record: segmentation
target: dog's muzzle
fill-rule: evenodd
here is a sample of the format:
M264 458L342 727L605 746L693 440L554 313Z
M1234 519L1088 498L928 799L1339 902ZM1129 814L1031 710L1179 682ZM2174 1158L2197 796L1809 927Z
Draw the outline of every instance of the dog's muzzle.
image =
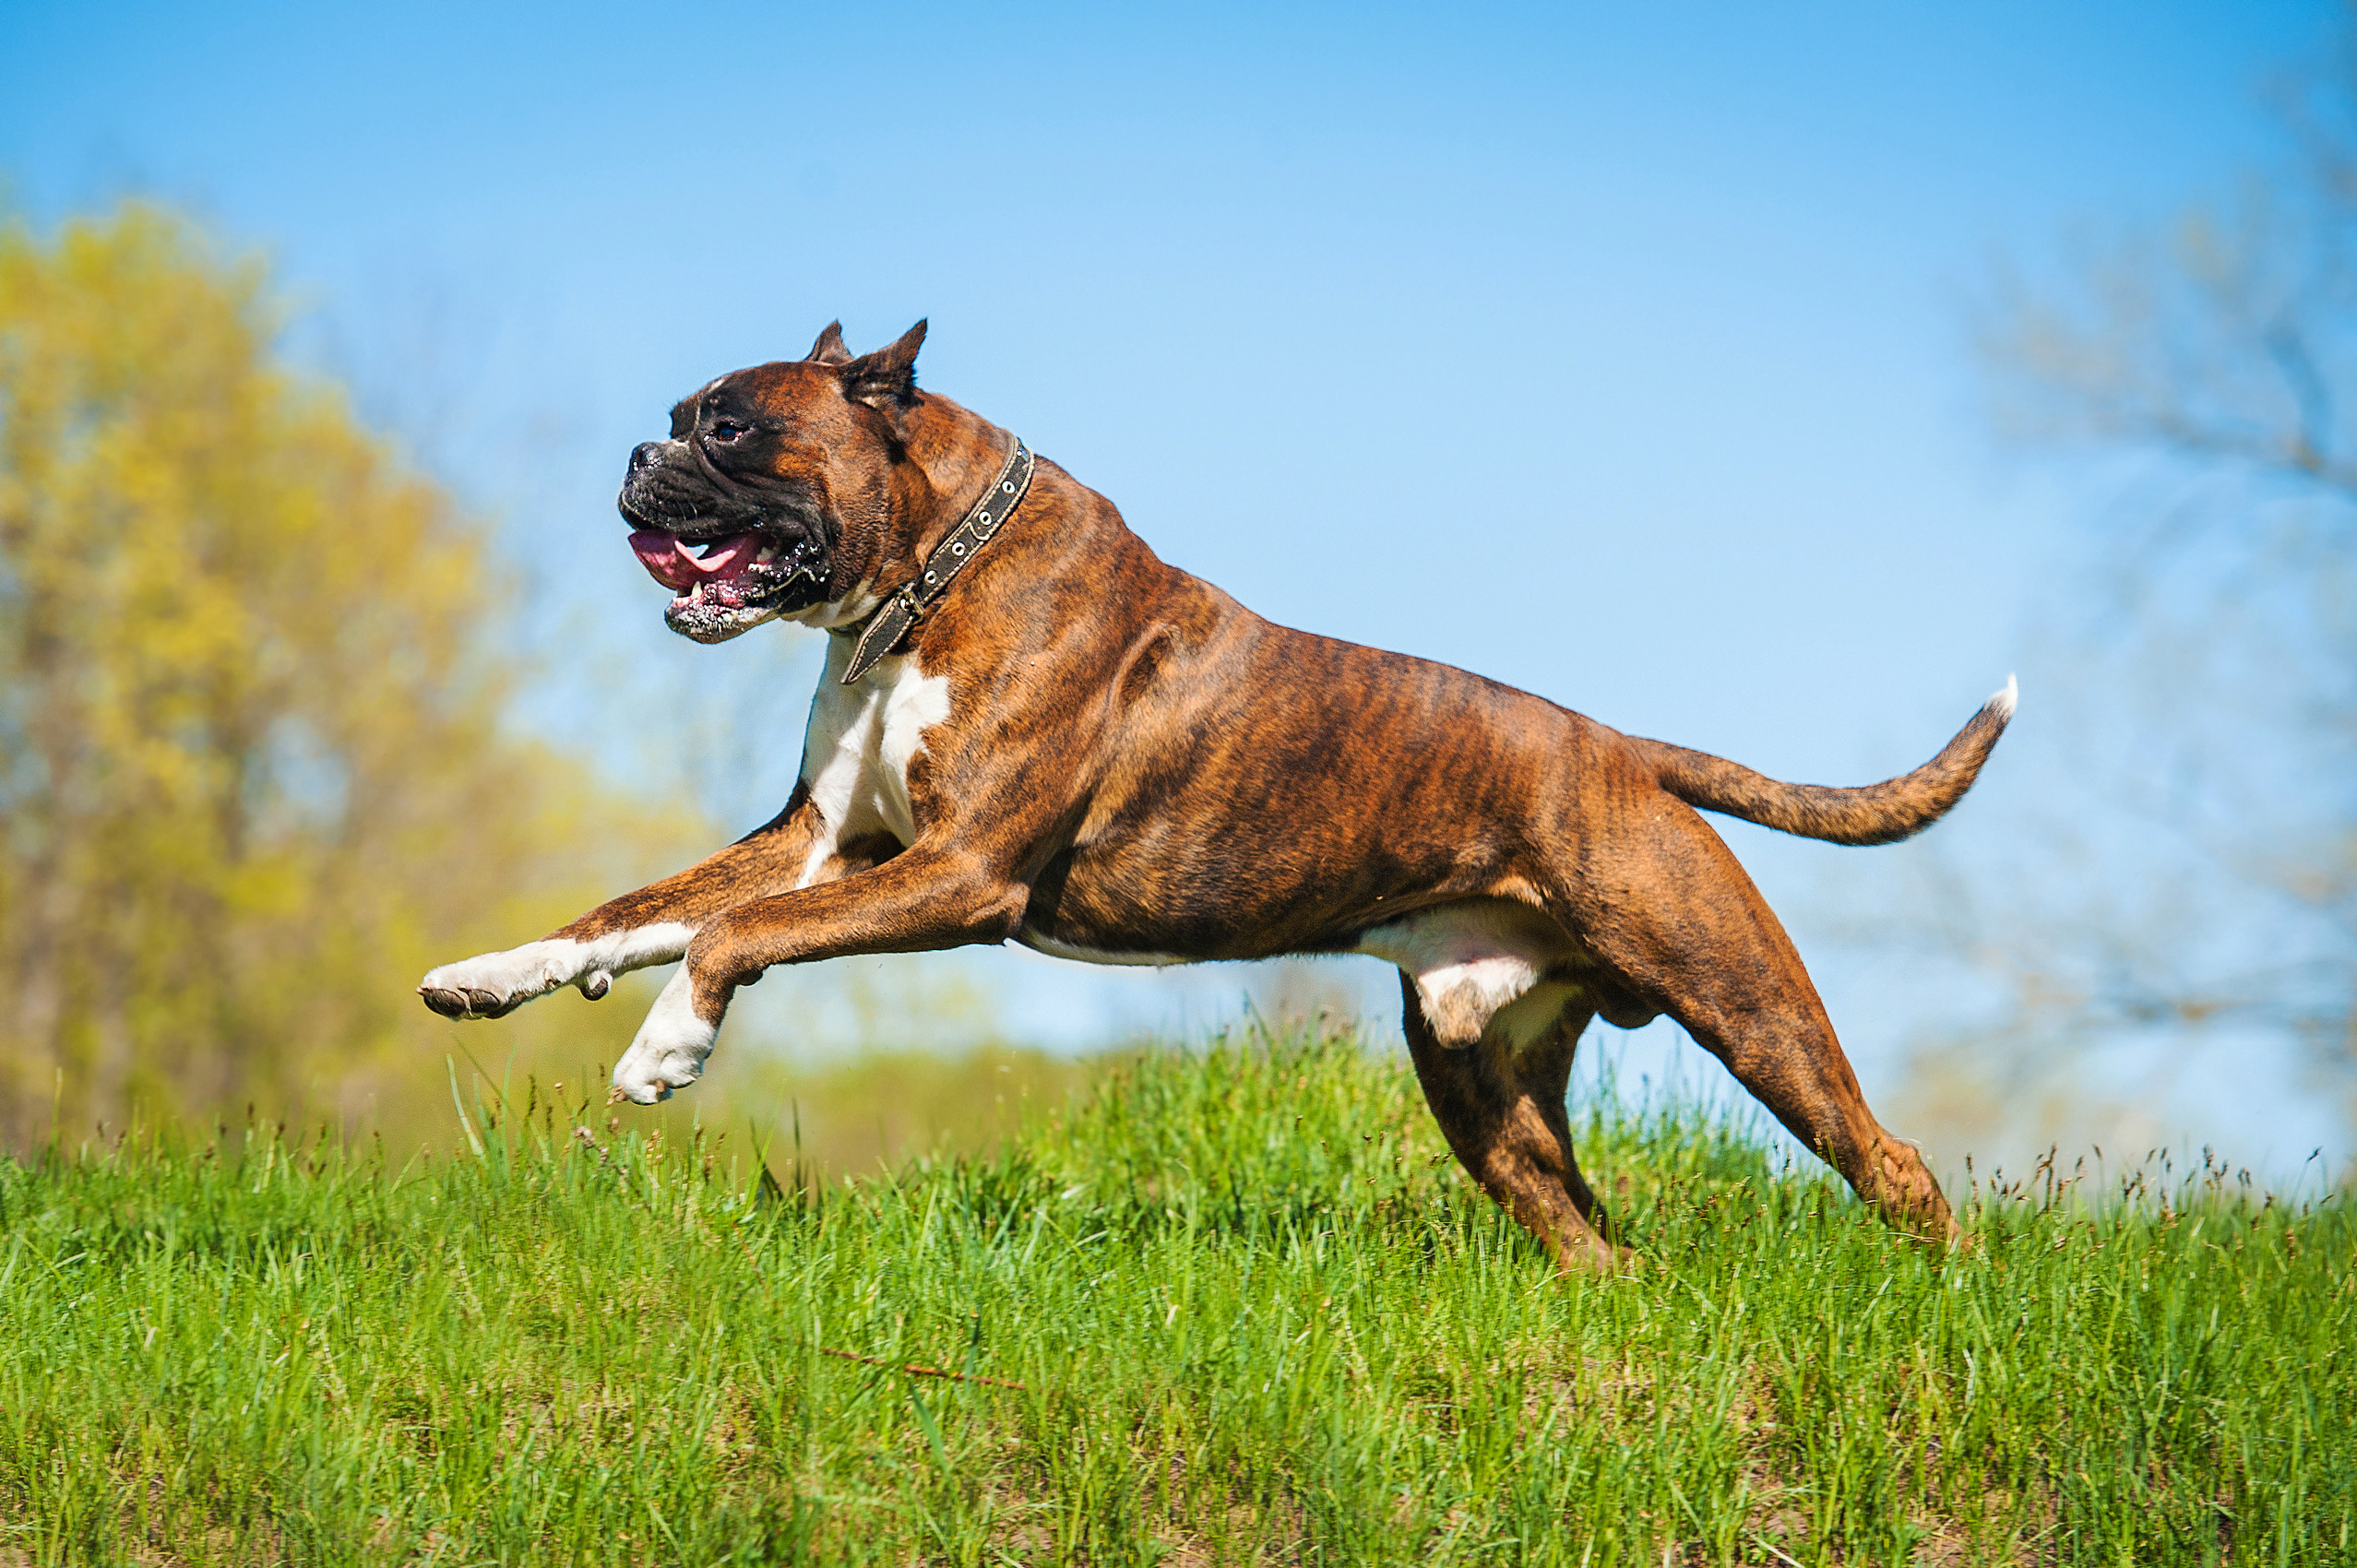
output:
M698 474L680 475L677 463L664 460L661 444L649 444L636 450L618 501L623 517L633 526L628 542L644 570L675 594L664 616L673 629L699 642L724 641L766 620L820 602L824 599L828 553L821 530L812 520L777 517L743 496L718 493Z

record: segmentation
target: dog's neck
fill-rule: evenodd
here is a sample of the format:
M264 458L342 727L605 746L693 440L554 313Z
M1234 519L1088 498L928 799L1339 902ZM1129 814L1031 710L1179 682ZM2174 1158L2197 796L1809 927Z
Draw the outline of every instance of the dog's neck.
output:
M839 633L855 631L892 595L914 580L928 557L955 530L992 481L1015 445L1014 436L950 399L933 394L920 394L918 402L904 414L896 434L902 452L893 465L887 502L889 509L872 555L856 568L861 575L834 600L784 617L803 624Z
M920 401L907 417L902 433L906 461L897 466L891 546L881 564L884 582L894 585L911 576L967 515L999 471L1014 444L1014 436L948 398L920 393Z

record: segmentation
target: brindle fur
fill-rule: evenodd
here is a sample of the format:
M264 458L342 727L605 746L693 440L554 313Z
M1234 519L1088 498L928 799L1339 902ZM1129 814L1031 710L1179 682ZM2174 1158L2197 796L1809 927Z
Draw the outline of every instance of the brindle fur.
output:
M776 819L695 868L596 909L553 934L579 940L669 921L696 928L686 952L696 1016L716 1028L734 991L776 964L1035 937L1100 951L1236 960L1351 949L1367 929L1434 907L1496 898L1544 912L1573 956L1546 974L1573 999L1537 1039L1443 1043L1406 981L1406 1038L1432 1111L1465 1169L1568 1267L1615 1262L1613 1228L1575 1164L1564 1096L1575 1045L1593 1012L1626 1026L1666 1012L1895 1224L1942 1238L1957 1234L1948 1206L1916 1150L1875 1122L1793 944L1696 804L1817 837L1872 842L1920 829L1967 789L2005 724L2008 705L1992 703L1924 769L1870 790L1820 790L1781 784L1717 758L1629 737L1550 702L1463 671L1273 624L1155 555L1108 501L1042 458L1028 500L905 644L924 672L947 676L950 703L907 769L915 836L844 845L805 886L805 860L824 831L805 781ZM1010 447L1008 434L912 381L919 328L887 350L851 360L831 327L808 359L736 372L680 406L660 477L692 538L700 488L741 509L749 496L780 507L783 529L825 529L827 602L889 595L965 514ZM724 413L757 427L724 451L698 434ZM429 993L428 1004L458 1015L462 1000Z

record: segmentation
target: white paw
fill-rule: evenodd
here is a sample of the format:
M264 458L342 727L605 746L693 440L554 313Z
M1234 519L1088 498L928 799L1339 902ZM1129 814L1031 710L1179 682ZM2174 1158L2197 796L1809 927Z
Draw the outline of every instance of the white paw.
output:
M501 1016L532 999L584 978L586 949L579 944L562 939L530 943L511 950L482 955L432 969L417 988L425 1004L436 1013L454 1018Z
M719 1027L705 1022L695 1013L690 968L683 964L661 993L628 1050L613 1072L613 1098L645 1105L654 1104L696 1081L716 1041Z

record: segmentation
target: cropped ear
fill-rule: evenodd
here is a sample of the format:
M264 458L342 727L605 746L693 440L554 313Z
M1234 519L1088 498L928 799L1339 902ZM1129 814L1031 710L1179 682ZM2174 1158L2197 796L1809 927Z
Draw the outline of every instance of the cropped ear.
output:
M845 396L875 407L887 410L908 406L915 398L914 362L927 331L927 322L922 319L893 343L884 349L847 362L840 370Z
M843 339L840 321L837 320L828 324L819 336L806 359L819 363L839 365L850 362L852 357Z

